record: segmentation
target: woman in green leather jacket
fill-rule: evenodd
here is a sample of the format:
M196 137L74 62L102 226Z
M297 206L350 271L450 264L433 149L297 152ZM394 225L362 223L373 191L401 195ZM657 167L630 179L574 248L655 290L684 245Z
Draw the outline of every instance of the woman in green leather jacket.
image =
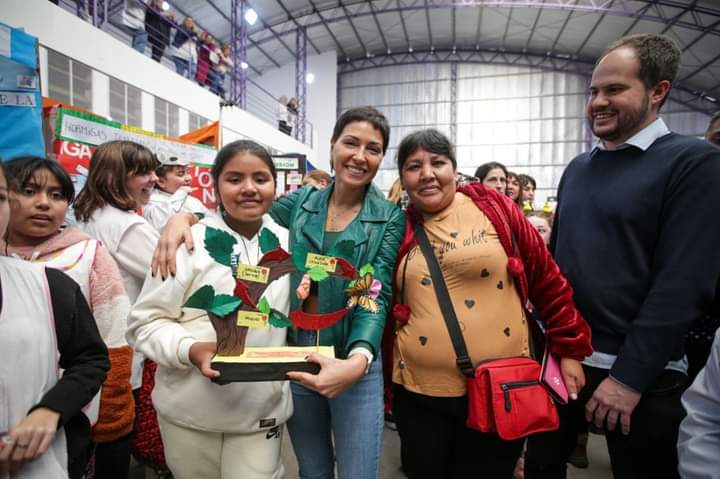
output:
M380 342L391 298L391 277L399 246L404 234L404 215L396 206L390 203L372 183L388 145L390 127L384 115L370 106L348 110L336 121L331 140L331 161L336 174L335 181L323 190L306 187L277 201L269 212L275 221L289 229L291 250L299 247L325 256L336 243L350 239L354 244L351 261L358 268L370 263L374 271L372 276L382 284L376 300L378 309L374 312L357 305L338 322L320 332L320 345L334 346L336 358L332 359L311 353L306 360L320 364L322 370L316 375L298 372L287 373L293 384L294 415L287 424L299 465L301 478L333 478L336 461L340 478L357 479L373 479L378 478L384 420L382 396L383 390L380 354ZM346 282L335 280L320 281L303 302L293 294L302 279L302 272L291 276L292 310L300 308L309 313L322 313L340 310L347 305ZM154 262L172 268L176 241L187 227L171 221L164 231ZM288 341L291 345L316 345L315 331L294 329L289 332ZM188 249L193 247L185 234Z

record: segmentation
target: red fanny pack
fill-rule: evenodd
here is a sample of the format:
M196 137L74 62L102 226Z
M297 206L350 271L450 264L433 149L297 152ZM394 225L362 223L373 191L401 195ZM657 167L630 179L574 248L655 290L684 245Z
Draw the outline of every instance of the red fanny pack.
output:
M529 358L516 357L483 362L476 367L474 377L467 380L468 405L467 427L484 432L496 432L502 440L515 440L535 433L556 430L559 426L559 417L554 403L547 390L540 380L541 364Z

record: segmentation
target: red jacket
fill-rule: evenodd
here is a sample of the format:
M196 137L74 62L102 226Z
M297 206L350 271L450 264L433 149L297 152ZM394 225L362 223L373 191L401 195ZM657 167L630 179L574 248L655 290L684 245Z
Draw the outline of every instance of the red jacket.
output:
M508 271L517 285L522 303L530 302L539 313L546 328L547 343L550 351L560 356L581 360L592 353L590 328L575 307L572 289L554 261L540 236L525 218L521 210L507 197L478 183L473 183L459 188L458 191L468 196L488 218L496 230L502 245L508 257ZM391 385L393 344L396 321L407 321L408 311L406 306L396 303L393 296L393 306L386 325L383 348L386 384ZM393 277L394 290L398 291L397 270L407 252L417 245L414 233L414 226L417 221L422 222L422 216L411 207L407 210L405 236L401 244Z

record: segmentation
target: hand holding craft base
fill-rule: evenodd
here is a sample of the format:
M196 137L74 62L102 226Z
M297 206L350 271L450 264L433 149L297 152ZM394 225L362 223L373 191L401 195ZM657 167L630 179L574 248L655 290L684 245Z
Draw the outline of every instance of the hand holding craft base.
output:
M211 368L220 372L220 376L212 381L216 383L222 385L234 382L263 381L282 381L287 380L286 372L298 371L316 374L320 371L320 366L315 363L306 361L305 357L313 352L331 358L335 357L333 346L309 346L307 347L246 347L242 355L236 356L225 356L217 355L212 359Z

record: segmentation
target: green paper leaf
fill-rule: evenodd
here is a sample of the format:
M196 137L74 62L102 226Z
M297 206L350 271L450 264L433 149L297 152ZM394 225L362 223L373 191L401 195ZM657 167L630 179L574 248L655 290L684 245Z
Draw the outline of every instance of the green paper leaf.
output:
M195 308L207 311L210 309L214 296L214 288L210 285L204 285L192 294L188 299L183 306L190 308Z
M366 274L369 273L374 275L374 269L372 265L368 263L360 268L359 272L359 276L362 277Z
M292 252L292 259L295 266L298 271L303 272L308 271L305 265L307 260L308 249L300 245L294 245Z
M283 328L292 327L292 323L287 316L280 312L272 308L269 315L269 322L272 327L279 328Z
M344 240L334 244L330 249L327 254L328 256L339 257L346 259L348 261L352 259L354 250L354 242L351 240Z
M225 294L222 294L215 296L210 307L209 312L217 316L222 317L226 316L234 312L242 303L240 299L234 296Z
M204 240L206 249L211 257L217 262L229 267L231 266L231 259L233 248L237 241L233 236L226 232L216 228L206 227L205 238Z
M317 266L315 266L310 269L307 272L311 280L319 282L325 279L329 276L327 272L323 269Z
M277 236L271 231L266 228L263 228L260 234L259 241L260 248L262 253L264 254L275 249L281 247L280 242Z
M270 314L271 309L269 303L265 297L262 297L257 306L258 311L259 311L264 314Z

